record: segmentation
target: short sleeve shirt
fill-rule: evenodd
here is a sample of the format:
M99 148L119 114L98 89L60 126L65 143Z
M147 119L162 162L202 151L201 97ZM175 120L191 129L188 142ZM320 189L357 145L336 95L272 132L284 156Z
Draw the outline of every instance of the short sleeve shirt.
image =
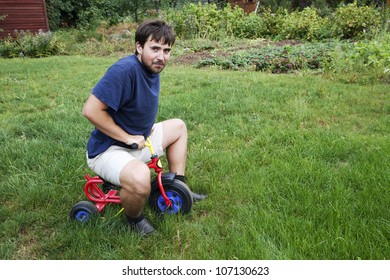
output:
M105 74L92 90L92 94L108 106L108 112L116 124L117 124L128 133L134 135L141 135L148 137L155 122L158 109L158 104L160 88L160 79L159 74L155 74L148 71L141 63L136 55L131 55L118 61L109 68ZM92 132L87 145L88 157L93 158L113 145L126 146L126 144L109 137L95 128Z

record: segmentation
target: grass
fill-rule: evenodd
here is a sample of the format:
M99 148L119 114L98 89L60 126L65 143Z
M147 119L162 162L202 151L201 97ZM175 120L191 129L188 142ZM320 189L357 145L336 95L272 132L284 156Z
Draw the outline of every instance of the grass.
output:
M81 109L92 87L116 58L70 57L0 60L0 148L0 259L276 259L388 259L390 255L390 175L390 145L388 133L390 125L389 84L354 85L330 81L317 76L295 75L276 75L253 72L223 71L176 66L168 67L162 74L162 91L159 120L176 117L185 119L189 131L188 180L192 189L210 194L208 199L195 205L191 213L185 216L168 216L162 222L147 208L146 214L158 228L158 234L145 239L132 234L125 226L123 216L115 217L120 207L111 205L98 218L87 225L81 225L69 219L69 211L76 202L85 199L83 192L84 174L90 173L85 161L85 145L92 127L81 115Z

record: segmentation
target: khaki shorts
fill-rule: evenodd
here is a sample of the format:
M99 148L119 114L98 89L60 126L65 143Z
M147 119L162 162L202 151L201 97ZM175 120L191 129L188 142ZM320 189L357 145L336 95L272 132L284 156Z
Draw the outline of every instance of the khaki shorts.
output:
M114 145L110 147L104 152L95 157L96 158L89 159L87 154L87 163L91 170L101 177L115 185L120 185L120 181L119 179L121 171L127 163L133 160L140 160L146 163L150 161L150 151L148 147L146 147L141 150L134 150ZM152 134L149 137L152 143L155 152L159 156L164 155L164 151L162 146L163 134L163 126L161 122L155 124Z

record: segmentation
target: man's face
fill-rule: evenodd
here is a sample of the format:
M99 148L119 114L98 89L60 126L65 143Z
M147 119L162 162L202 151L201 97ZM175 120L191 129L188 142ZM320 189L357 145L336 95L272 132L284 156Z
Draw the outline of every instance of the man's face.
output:
M150 36L143 46L143 48L137 41L136 46L138 54L137 57L146 68L151 72L157 74L161 72L164 68L169 60L171 51L171 47L167 44L163 44L150 39Z

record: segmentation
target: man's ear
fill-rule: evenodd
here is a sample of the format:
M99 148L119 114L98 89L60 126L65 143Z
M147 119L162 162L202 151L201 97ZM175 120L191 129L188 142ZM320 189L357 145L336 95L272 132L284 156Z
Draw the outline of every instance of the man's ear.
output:
M138 41L137 43L136 41L136 47L137 53L142 54L143 48Z

